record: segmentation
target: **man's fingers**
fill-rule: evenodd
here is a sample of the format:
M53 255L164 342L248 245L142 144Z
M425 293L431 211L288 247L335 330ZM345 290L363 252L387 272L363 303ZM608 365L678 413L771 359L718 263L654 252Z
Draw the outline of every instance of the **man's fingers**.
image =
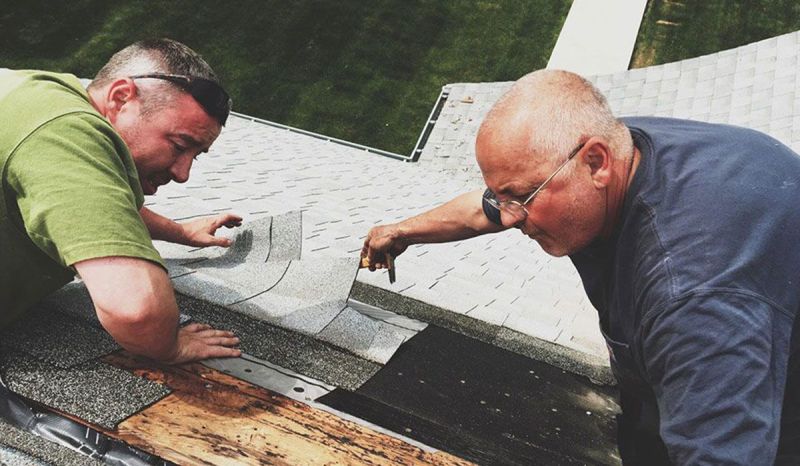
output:
M218 357L241 357L241 350L235 348L241 341L232 331L214 329L210 325L201 323L193 323L179 329L178 340L179 349L178 353L170 363L176 364Z
M223 247L227 247L231 246L232 242L232 240L228 238L218 237L213 237L212 235L212 241L214 245Z
M223 237L218 237L211 234L207 234L198 241L205 247L212 246L228 247L232 245L233 241L232 239Z
M230 228L241 225L242 217L231 213L221 215L216 218L214 223L216 228L223 226Z
M234 336L233 332L226 330L216 329L206 324L190 324L183 328L183 330L188 331L192 331L196 337L227 337ZM190 328L191 325L197 325L197 328Z
M220 330L209 328L197 333L197 337L205 338L220 337L234 337L235 335L234 333L226 330Z
M191 323L182 328L183 331L192 332L196 332L208 329L211 329L211 326L207 324L199 323Z
M234 357L238 357L242 354L239 349L231 348L224 346L208 346L203 353L200 359L215 358Z
M232 347L238 345L240 342L239 338L235 337L208 337L203 339L203 343L212 346L219 346Z

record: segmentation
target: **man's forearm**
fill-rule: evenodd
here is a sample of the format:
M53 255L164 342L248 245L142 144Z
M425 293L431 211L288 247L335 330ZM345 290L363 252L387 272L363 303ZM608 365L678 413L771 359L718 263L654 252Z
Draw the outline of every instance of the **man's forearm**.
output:
M397 256L405 251L409 245L424 243L437 243L462 240L483 234L497 232L505 228L491 222L483 212L482 201L482 190L461 195L450 201L429 211L395 224L374 226L368 233L361 254L367 261L371 270L392 266L389 256Z
M398 233L401 238L409 244L428 243L437 243L462 240L488 233L492 233L504 230L504 228L491 222L485 215L482 208L482 190L463 194L440 206L417 216L405 220L397 224Z
M144 222L152 238L156 240L161 240L176 243L181 243L185 242L185 232L182 225L168 218L158 214L143 206L140 210L140 215Z
M80 262L75 265L89 292L95 306L100 322L113 338L126 350L158 360L167 361L173 358L177 351L178 311L173 289L166 273L160 266L146 260L124 257L105 257Z

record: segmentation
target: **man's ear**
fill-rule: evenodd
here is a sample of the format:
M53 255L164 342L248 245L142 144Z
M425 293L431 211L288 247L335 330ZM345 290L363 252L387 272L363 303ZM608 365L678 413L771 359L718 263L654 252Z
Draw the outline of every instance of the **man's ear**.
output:
M612 174L611 166L612 156L610 148L607 141L602 138L596 137L591 137L585 144L581 156L582 160L590 169L592 179L596 188L601 189L609 185Z
M138 90L132 79L128 78L120 78L113 81L109 86L106 95L106 100L105 104L106 112L106 117L112 124L115 123L119 115L127 105L137 99Z

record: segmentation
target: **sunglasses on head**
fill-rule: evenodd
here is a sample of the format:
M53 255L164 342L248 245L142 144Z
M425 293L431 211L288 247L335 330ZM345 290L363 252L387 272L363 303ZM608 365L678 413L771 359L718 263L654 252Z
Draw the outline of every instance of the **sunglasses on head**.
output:
M231 105L231 99L224 89L217 83L211 80L204 78L162 73L151 73L138 75L129 76L130 79L139 79L148 78L165 80L177 85L188 92L205 110L208 114L218 120L221 125L225 125Z

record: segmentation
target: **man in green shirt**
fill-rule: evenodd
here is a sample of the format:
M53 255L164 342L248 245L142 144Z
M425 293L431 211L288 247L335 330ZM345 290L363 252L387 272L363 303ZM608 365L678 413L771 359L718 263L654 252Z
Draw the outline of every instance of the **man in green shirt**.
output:
M159 187L171 181L186 182L194 159L207 150L220 133L230 110L230 100L206 61L185 45L166 39L139 41L114 55L85 90L73 75L28 71L7 71L0 73L0 292L0 327L9 323L42 298L67 283L78 273L87 287L101 324L126 350L165 362L178 363L213 357L236 357L238 340L232 333L197 323L178 328L178 312L173 289L152 238L194 246L229 246L229 240L213 236L218 228L238 226L242 219L230 213L178 224L143 207L144 195L154 195Z

